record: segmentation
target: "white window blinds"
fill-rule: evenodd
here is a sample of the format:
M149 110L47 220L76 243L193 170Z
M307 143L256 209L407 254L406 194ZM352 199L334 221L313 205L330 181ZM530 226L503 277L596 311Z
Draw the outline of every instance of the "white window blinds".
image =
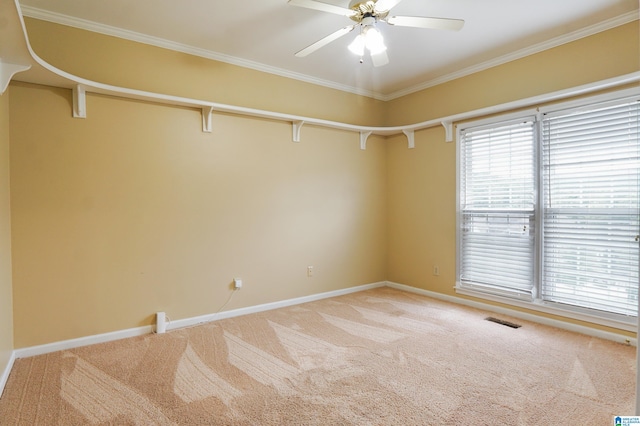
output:
M543 184L543 219L542 298L547 301L627 315L636 315L639 278L639 209L640 175L638 122L639 118L638 101L595 106L585 109L547 114L542 122L543 162L542 172Z
M460 249L460 284L468 288L476 288L495 293L531 298L533 288L535 243L535 162L533 121L519 121L491 127L466 129L461 132L460 169L460 196L461 224Z

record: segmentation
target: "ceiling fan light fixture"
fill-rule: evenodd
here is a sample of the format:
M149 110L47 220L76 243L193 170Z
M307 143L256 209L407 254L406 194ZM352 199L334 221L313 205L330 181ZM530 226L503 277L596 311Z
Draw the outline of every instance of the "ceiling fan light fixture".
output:
M371 26L367 26L364 31L365 43L366 48L370 51L371 54L375 54L380 53L386 50L383 38L380 32L375 27Z
M365 55L364 54L365 45L366 43L365 36L361 33L356 37L348 47L349 50L356 55L361 56Z
M378 67L389 63L386 47L382 35L375 26L380 22L393 26L439 29L457 31L464 27L464 20L456 19L415 16L389 16L391 10L403 0L350 0L348 8L341 7L326 3L321 0L288 0L288 3L297 6L345 16L356 23L336 31L295 53L295 57L304 57L354 30L359 28L359 33L349 46L349 50L360 57L361 64L366 49L370 53L374 66Z

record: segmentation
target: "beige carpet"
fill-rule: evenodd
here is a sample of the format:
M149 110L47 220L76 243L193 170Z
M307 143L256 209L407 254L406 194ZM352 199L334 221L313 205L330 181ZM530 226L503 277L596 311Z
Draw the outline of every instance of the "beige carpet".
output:
M518 330L484 320L486 313L387 288L373 290L169 332L17 360L0 403L0 425L17 425L396 425L610 425L614 415L633 415L635 380L635 348L506 317L500 317L524 325Z

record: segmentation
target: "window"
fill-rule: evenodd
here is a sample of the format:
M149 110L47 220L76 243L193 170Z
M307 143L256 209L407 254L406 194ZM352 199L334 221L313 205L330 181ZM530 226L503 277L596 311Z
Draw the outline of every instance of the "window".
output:
M637 98L594 103L563 109L559 107L533 116L471 125L459 130L459 180L458 290L518 300L522 302L627 322L637 315L639 274L640 155L639 138L640 104Z
M543 274L542 296L545 300L629 315L636 315L639 277L638 252L638 178L638 102L596 106L592 109L547 114L542 121L542 143L544 155L542 173L544 183Z
M535 216L535 172L534 129L532 120L471 129L461 132L461 161L460 196L462 208L461 252L460 265L460 282L466 286L490 292L511 294L531 299L534 284L533 275Z

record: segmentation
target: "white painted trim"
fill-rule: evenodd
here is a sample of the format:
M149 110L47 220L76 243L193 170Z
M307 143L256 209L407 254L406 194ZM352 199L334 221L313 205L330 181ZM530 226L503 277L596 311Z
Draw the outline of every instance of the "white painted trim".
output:
M305 82L372 98L384 101L388 101L503 64L553 48L629 23L639 18L637 12L630 12L552 39L466 68L443 76L432 79L423 83L387 94L368 90L302 74L244 59L151 36L49 11L26 5L21 5L23 15L29 17L81 29L167 49L205 58Z
M360 149L362 150L366 150L366 145L368 137L370 136L372 132L370 131L361 131L360 134Z
M637 346L637 338L631 338L625 335L606 331L541 316L503 307L488 304L472 300L443 294L406 285L393 282L386 282L387 286L393 288L449 302L484 310L491 312L503 314L533 322L587 335L613 341L620 343L628 343L633 346Z
M86 118L86 93L85 88L81 85L77 85L72 89L73 107L73 118Z
M414 149L415 147L415 132L416 131L407 129L402 131L405 135L407 138L408 145L408 149Z
M521 300L498 294L492 294L462 287L458 283L455 288L456 293L477 298L514 306L530 310L548 314L561 316L572 319L632 332L636 331L636 321L630 322L614 318L609 318L593 315L587 312L583 312L567 308L565 309L544 302L539 300Z
M8 87L8 85L15 74L25 71L31 68L31 65L14 64L5 62L0 57L0 95L4 94L4 93Z
M453 123L450 121L442 121L441 123L445 130L445 141L448 142L453 142Z
M24 16L80 29L149 45L238 66L317 85L372 98L382 101L382 94L360 88L342 84L271 66L205 49L199 48L144 34L98 23L21 4L21 9Z
M362 291L385 286L387 282L378 282L343 289L269 303L254 306L178 320L168 321L166 327L167 331L234 317L281 308ZM151 325L141 327L117 331L62 341L36 346L18 349L14 351L15 358L24 358L101 343L153 333L155 327Z
M297 143L300 142L300 136L301 130L305 122L302 120L298 121L296 121L292 122L292 140Z
M16 356L15 351L12 351L12 352L8 361L8 362L0 376L0 397L1 397L5 388L8 378L13 366Z
M212 123L213 107L209 106L204 106L206 107L202 107L202 114L203 132L210 133L212 132Z
M497 105L404 126L382 127L376 127L364 126L262 110L156 93L114 86L92 81L78 77L56 68L39 57L33 50L29 42L20 7L18 0L14 0L14 10L8 10L12 0L0 0L0 11L6 12L8 17L12 12L20 23L27 52L36 65L54 76L55 82L47 79L47 84L70 88L82 85L87 92L102 94L179 106L195 107L201 110L209 107L216 111L248 116L267 118L281 121L298 122L303 121L310 125L357 132L361 134L360 138L361 146L366 145L366 138L362 137L363 133L369 133L380 135L392 135L439 126L444 122L450 122L455 123L461 120L522 108L569 97L587 94L595 91L614 88L622 85L640 81L640 72L636 72L571 88ZM4 52L0 48L0 55Z
M397 289L449 302L507 315L526 320L622 343L628 343L637 347L637 339L618 334L569 323L492 305L421 289L393 282L383 281L295 298L211 314L171 321L167 323L166 331L174 330L220 320L287 307L386 286ZM141 327L100 334L14 350L2 376L0 376L0 393L3 388L9 375L15 359L29 357L96 344L149 334L153 333L154 327L150 325Z
M14 350L16 358L23 358L35 356L70 349L102 343L153 333L153 326L144 326L141 327L117 331L96 335L87 336L63 341L18 349Z
M362 291L385 286L387 282L379 282L368 284L306 296L269 303L243 308L195 317L173 321L168 324L167 330L182 328L229 318L281 308L315 301Z
M563 101L551 105L547 105L537 108L537 109L540 114L549 114L561 112L569 109L584 108L591 109L594 104L603 104L609 102L613 102L615 103L629 101L627 102L637 101L640 95L640 91L638 87L632 87L634 88L623 89L596 95L592 95L588 97L573 100ZM538 121L542 121L542 117L538 117Z
M443 76L432 79L420 84L385 95L379 95L382 101L388 101L457 79L501 65L535 54L614 28L634 21L639 19L638 12L629 12L627 13L588 27L528 47L460 70L454 72Z

